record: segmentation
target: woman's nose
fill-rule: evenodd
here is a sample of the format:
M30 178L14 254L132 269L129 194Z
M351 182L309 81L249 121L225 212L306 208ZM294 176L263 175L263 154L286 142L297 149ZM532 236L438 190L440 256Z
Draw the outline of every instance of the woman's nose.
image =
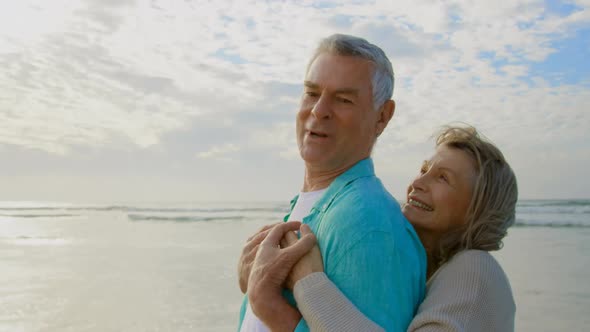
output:
M425 174L420 174L412 181L411 186L414 190L427 191L427 175Z

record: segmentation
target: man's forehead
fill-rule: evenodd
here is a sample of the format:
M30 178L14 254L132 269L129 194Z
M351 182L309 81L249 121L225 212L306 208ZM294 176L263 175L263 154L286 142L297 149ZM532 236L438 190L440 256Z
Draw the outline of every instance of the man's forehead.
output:
M305 88L321 89L325 88L343 93L352 93L357 94L366 90L371 90L372 67L368 61L360 57L335 55L327 53L319 55L312 63L305 77L304 84Z
M340 87L334 90L335 93L350 94L359 94L359 88L351 87ZM304 81L304 86L310 89L318 90L323 88L321 85L311 81L307 80Z

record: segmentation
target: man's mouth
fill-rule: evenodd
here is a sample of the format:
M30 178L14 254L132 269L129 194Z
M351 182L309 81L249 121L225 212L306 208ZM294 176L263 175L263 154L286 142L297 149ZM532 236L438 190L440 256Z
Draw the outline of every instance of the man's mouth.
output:
M412 205L413 206L430 212L434 210L433 208L428 205L424 203L411 198L408 200L408 204Z
M313 131L309 131L309 135L315 137L325 138L329 136L328 135L320 132Z

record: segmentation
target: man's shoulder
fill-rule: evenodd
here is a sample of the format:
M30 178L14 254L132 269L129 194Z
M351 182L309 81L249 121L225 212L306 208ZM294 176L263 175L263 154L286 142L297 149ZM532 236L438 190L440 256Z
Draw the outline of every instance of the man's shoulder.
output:
M342 189L331 201L329 205L324 209L325 214L323 222L327 227L332 226L343 232L357 231L364 233L375 231L382 231L391 232L397 227L402 226L407 222L401 211L398 203L392 195L385 189L377 178L373 177L364 177L355 180Z
M330 210L338 212L369 214L375 214L381 216L396 216L402 214L398 202L384 187L378 178L374 177L364 177L355 180L342 189L334 198L333 202L330 206Z

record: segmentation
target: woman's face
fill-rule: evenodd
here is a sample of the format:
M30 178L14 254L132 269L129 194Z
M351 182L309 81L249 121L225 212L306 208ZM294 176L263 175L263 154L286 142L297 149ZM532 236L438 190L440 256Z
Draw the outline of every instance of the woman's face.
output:
M438 146L435 153L429 161L424 161L419 174L409 186L407 192L407 200L402 209L403 213L420 235L427 234L436 238L450 230L465 223L467 210L469 206L477 174L474 160L468 153L462 150L444 145Z

